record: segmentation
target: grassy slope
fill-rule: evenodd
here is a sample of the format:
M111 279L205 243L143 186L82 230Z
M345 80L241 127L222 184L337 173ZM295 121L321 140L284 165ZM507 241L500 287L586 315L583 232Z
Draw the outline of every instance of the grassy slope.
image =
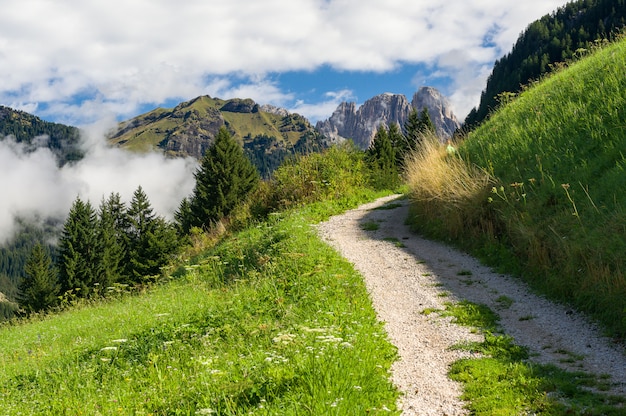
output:
M592 314L616 334L626 335L626 181L626 39L604 49L528 89L469 136L460 149L462 154L494 176L499 183L493 190L491 208L499 219L494 237L512 247L514 255L519 258L526 277L544 290Z
M141 296L130 296L69 311L40 320L0 328L0 414L216 414L229 415L252 414L327 414L356 415L394 412L397 393L388 380L388 372L395 355L374 312L362 280L349 263L315 237L309 225L310 219L321 214L314 204L305 210L272 216L271 220L232 236L212 250L206 251L175 273L177 277L168 283L156 286Z
M139 119L154 119L155 121L144 126L133 129L122 135L111 140L111 143L117 144L123 142L123 146L130 150L143 151L157 146L164 139L166 131L178 128L182 120L169 117L158 118L164 114L173 111L170 109L159 108L137 117ZM281 116L260 111L256 113L239 113L222 111L222 115L225 121L233 131L233 136L238 140L242 140L249 134L253 137L264 134L280 139L284 137L280 129L282 120ZM218 110L228 102L225 100L202 96L183 108L179 112L197 111L199 118L215 118L208 114L208 110ZM302 135L298 132L289 131L285 133L289 142L294 145Z

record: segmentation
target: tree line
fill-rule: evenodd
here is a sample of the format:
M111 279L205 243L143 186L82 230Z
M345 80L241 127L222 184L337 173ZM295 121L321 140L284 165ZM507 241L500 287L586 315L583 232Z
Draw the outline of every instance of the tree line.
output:
M400 173L403 167L405 157L411 152L418 148L424 135L435 133L435 127L425 106L419 114L414 107L411 111L402 131L397 123L392 123L386 126L382 123L378 128L376 133L366 152L366 157L370 170L370 182L373 187L379 189L394 189L400 185Z
M49 309L68 299L106 296L117 285L144 285L161 274L161 269L171 262L192 227L207 227L230 213L245 196L255 189L259 181L257 170L245 156L242 148L223 127L219 132L214 143L206 152L195 175L196 184L192 195L182 201L176 214L174 222L169 222L154 213L149 200L141 186L136 189L128 208L118 193L112 193L107 199L103 199L97 211L89 202L77 197L73 203L63 227L56 255L40 242L35 245L27 258L17 297L21 308L26 312L37 312Z

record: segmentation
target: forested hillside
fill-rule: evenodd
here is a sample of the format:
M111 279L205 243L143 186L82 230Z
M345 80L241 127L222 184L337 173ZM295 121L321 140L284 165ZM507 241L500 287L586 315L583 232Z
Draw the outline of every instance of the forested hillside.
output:
M615 38L626 25L626 0L579 0L567 4L553 13L545 16L529 25L527 29L522 33L509 53L496 62L482 94L479 106L471 111L464 122L469 128L482 122L498 104L498 95L504 92L518 93L523 85L525 85L549 71L552 64L566 61L588 52L598 40Z
M4 140L6 136L13 136L18 143L26 143L35 147L48 147L54 152L58 159L59 164L62 165L68 162L80 159L82 157L82 153L79 147L79 130L78 128L57 123L51 123L25 112L12 109L4 106L0 106L0 140Z

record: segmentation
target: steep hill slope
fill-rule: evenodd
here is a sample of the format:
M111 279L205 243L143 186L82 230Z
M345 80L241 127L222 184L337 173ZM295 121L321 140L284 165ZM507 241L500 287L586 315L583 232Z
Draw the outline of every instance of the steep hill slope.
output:
M236 99L224 100L207 96L200 96L190 101L182 103L172 109L159 108L120 124L119 128L109 136L110 143L132 150L143 151L149 149L160 149L173 156L191 156L200 159L208 147L210 147L220 127L226 126L234 138L242 143L246 152L262 173L266 175L276 168L288 154L322 149L325 145L324 137L318 134L304 117L270 106L261 106L249 99Z
M611 39L626 26L626 0L580 0L570 2L553 13L545 16L529 25L527 29L522 33L509 53L496 62L482 94L479 106L470 112L465 121L466 126L480 123L497 105L497 96L503 92L518 92L522 86L539 77L550 70L550 65L568 60L592 47L597 39Z
M516 256L524 261L524 274L547 291L593 314L616 332L626 337L626 195L626 76L626 40L622 40L577 63L524 92L471 134L460 149L470 161L485 168L501 184L493 189L490 207L493 217L498 219L493 229L494 236L511 247Z

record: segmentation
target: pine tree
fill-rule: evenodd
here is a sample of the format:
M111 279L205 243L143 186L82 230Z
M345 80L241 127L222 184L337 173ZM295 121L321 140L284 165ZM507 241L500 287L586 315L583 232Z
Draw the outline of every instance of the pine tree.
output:
M183 225L205 227L226 216L252 191L259 185L259 174L250 161L246 158L240 145L231 136L223 126L218 133L214 143L207 151L201 162L201 166L195 175L196 185L192 196L189 202L189 207L187 215L191 217L187 221L183 221Z
M404 126L405 135L407 146L411 150L415 150L419 145L422 139L420 132L421 132L421 121L416 108L413 107L406 122Z
M126 232L128 228L128 222L125 205L121 200L119 193L112 193L107 200L102 200L99 210L98 233L98 239L101 249L98 254L98 275L96 279L103 291L117 282L123 280L126 272L124 267L126 260L127 237Z
M129 227L127 232L128 242L128 251L127 274L131 283L139 283L146 278L161 274L161 268L167 264L178 247L177 235L173 226L154 214L147 196L140 185L134 193L127 215Z
M27 260L24 270L25 276L21 281L19 287L19 302L22 308L30 312L37 312L47 309L56 303L60 287L58 283L57 271L53 266L49 252L43 247L41 243L36 243L31 252Z
M60 244L59 277L62 293L72 290L80 291L79 296L87 297L91 292L97 280L98 270L98 253L100 249L97 238L97 224L96 213L89 202L84 202L78 197L74 202L64 226Z
M184 198L179 205L178 210L174 213L174 217L177 227L177 229L180 235L187 235L193 226L193 215L192 217L190 198Z
M398 171L396 164L396 155L386 129L381 123L366 153L366 159L369 165L371 172L371 181L374 187L380 189L393 189L399 184Z
M430 117L427 107L424 107L420 115L420 121L421 133L424 134L434 133L435 131L435 127Z
M435 132L435 128L430 117L427 107L423 107L418 116L417 108L413 108L404 126L407 145L407 151L418 149L425 135Z
M401 131L397 123L394 122L389 125L388 136L394 152L395 154L395 160L397 168L400 169L403 165L405 156L406 156L409 150L408 143Z

